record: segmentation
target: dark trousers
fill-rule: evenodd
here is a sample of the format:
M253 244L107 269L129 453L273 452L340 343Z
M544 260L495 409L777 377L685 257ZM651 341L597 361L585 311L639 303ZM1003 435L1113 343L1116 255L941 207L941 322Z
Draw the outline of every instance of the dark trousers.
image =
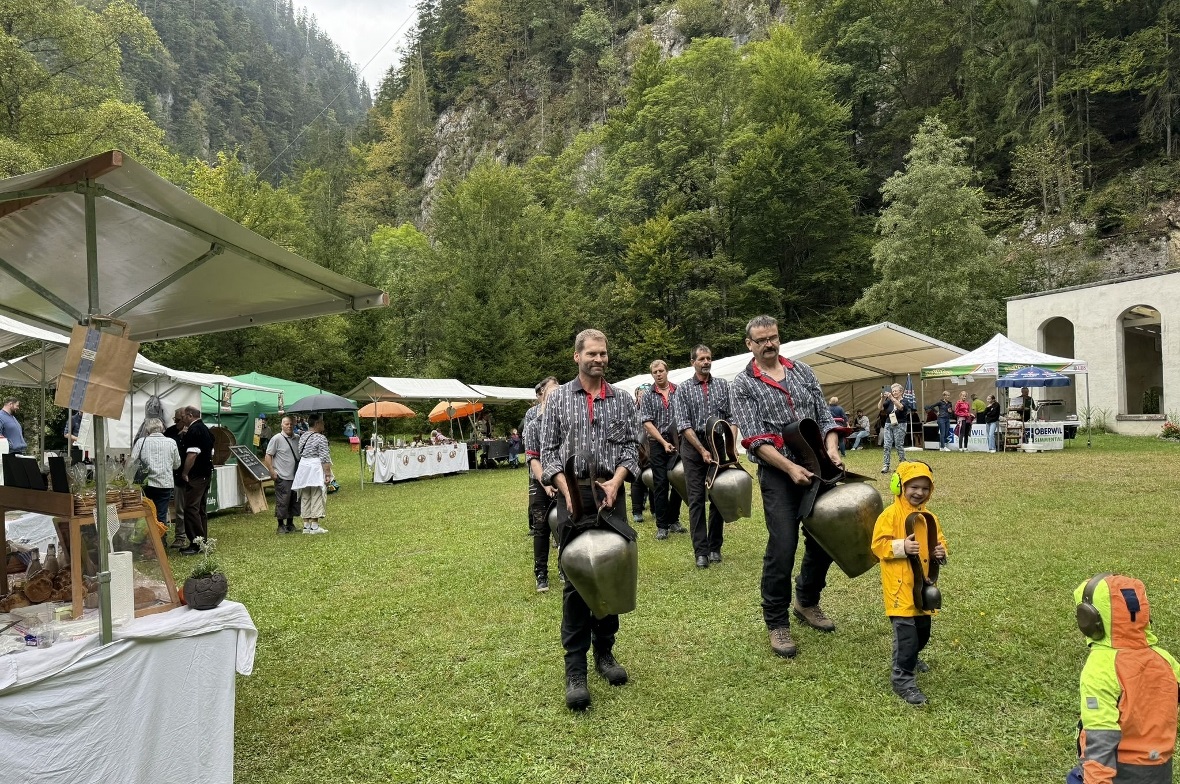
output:
M893 688L896 692L916 687L916 670L919 654L926 646L929 641L931 632L931 617L927 615L912 617L890 616L893 629L893 658L891 679Z
M723 519L717 508L707 497L707 491L705 486L706 464L697 451L686 443L682 442L680 453L684 466L687 487L691 537L695 556L706 556L712 552L720 552L723 542ZM708 507L708 514L706 519L706 503Z
M646 486L639 476L630 483L631 493L631 507L633 515L642 516L647 500L649 492Z
M173 492L173 488L160 488L145 484L142 487L143 495L150 500L155 507L157 521L166 526L168 521L168 507Z
M678 523L682 501L679 495L671 486L668 480L668 468L677 455L665 451L662 447L656 444L650 454L650 464L652 469L654 489L652 493L651 506L656 522L657 528L665 530Z
M199 537L207 540L207 515L206 504L208 491L211 477L197 478L190 476L189 482L184 488L183 492L184 506L184 525L190 542Z
M561 631L562 646L565 652L565 668L567 676L585 676L587 672L586 654L592 647L597 654L611 653L619 627L619 615L609 615L601 619L595 617L569 580L564 586ZM591 510L596 507L589 487L580 486L583 510ZM626 509L624 492L621 487L615 508Z
M528 508L530 537L533 543L533 556L534 574L537 580L548 579L548 566L550 546L550 531L547 518L551 500L542 486L534 479L530 478L529 485L529 497Z
M967 448L972 422L968 418L962 417L957 418L958 438L958 443L961 450Z
M786 474L774 468L760 467L758 473L768 533L761 583L762 605L765 623L769 629L789 626L792 594L791 578L801 525L798 515L799 505L806 488L794 484ZM810 535L804 532L804 554L800 570L795 582L796 597L802 606L808 607L818 605L832 559Z

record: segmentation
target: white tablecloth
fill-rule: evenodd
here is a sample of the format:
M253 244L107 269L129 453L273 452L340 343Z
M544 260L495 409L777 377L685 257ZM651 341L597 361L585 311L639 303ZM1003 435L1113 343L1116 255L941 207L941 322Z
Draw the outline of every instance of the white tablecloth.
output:
M216 477L216 511L243 506L247 503L244 487L241 480L241 476L237 464L215 467Z
M257 630L243 605L228 601L210 611L182 608L138 619L115 631L115 640L108 646L99 646L97 636L0 657L0 768L8 780L72 784L118 782L130 784L158 784L162 782L233 782L235 672L246 676L252 672Z
M399 481L407 479L468 471L467 447L463 444L434 446L377 451L375 460L373 451L367 451L367 459L374 472L373 482Z

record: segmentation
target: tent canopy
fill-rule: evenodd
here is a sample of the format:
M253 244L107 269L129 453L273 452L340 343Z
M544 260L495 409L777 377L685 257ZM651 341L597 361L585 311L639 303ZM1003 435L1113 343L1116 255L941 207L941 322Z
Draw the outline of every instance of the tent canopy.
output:
M780 356L808 364L815 372L820 383L825 386L868 381L884 377L897 377L917 371L926 364L948 360L966 353L963 349L889 322L877 324L837 333L789 342L780 346ZM754 356L749 352L713 361L712 375L732 381L749 363ZM636 387L651 380L650 374L643 374L618 382L614 385L633 393ZM669 380L678 384L692 376L694 369L690 366L669 371Z
M68 334L56 330L52 331L28 325L10 318L0 315L0 351L5 351L28 341L37 340L63 345L68 344L69 338Z
M369 377L344 396L354 399L385 400L407 399L462 400L483 400L485 395L455 379L428 379L381 377Z
M522 401L532 402L536 400L536 392L531 388L476 385L470 385L471 388L484 395L483 402L491 404L498 404Z
M1004 375L1022 367L1034 366L1064 374L1087 373L1087 365L1083 360L1053 356L1028 348L1009 339L998 332L993 338L979 348L955 358L922 368L922 378L962 377L967 375L996 376Z
M259 373L253 372L228 378L228 384L204 386L202 390L201 405L203 413L209 415L212 421L230 430L238 444L251 444L254 437L254 422L262 414L273 414L299 399L326 392L312 386ZM221 405L226 389L232 390L228 410ZM277 433L279 428L277 424L271 427Z
M98 303L98 312L128 321L132 338L141 341L208 333L254 325L385 306L389 298L378 289L351 280L308 261L232 221L117 150L0 182L0 313L51 330L68 330ZM95 257L88 252L86 236L93 230Z

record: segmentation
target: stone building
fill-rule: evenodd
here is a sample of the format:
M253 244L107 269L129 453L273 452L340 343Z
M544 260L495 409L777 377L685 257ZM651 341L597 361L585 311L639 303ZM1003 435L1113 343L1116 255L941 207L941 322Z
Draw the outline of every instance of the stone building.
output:
M1008 338L1053 355L1077 358L1088 362L1091 417L1103 416L1110 430L1124 434L1157 435L1167 414L1180 414L1180 270L1166 270L1010 298L1007 302ZM1064 414L1077 413L1084 418L1087 403L1084 377L1077 377L1078 385L1049 391L1063 402Z

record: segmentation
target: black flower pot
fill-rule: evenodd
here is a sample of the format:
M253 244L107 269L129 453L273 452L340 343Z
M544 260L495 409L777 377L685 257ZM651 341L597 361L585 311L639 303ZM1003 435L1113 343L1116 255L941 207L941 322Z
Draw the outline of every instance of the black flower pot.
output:
M215 574L198 577L189 577L184 584L184 596L186 604L193 609L204 610L215 608L225 599L228 589L228 582L224 573L216 573Z

